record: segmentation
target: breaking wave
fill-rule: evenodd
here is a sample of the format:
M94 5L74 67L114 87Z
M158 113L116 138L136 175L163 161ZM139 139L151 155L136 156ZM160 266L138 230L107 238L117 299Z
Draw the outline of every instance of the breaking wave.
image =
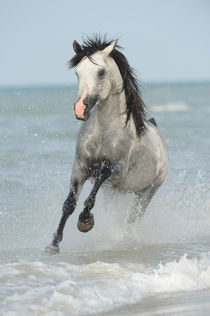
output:
M163 264L161 263L154 268L148 267L139 263L113 263L97 262L89 264L77 265L62 262L56 263L30 262L22 261L13 263L1 264L0 268L2 272L0 281L3 289L12 295L7 295L3 301L3 309L1 315L40 315L44 314L49 316L78 315L90 315L105 311L109 311L126 304L131 304L139 302L144 298L159 293L169 293L181 291L192 291L210 288L210 253L204 253L198 258L190 258L186 254L177 261L173 261Z
M164 104L160 104L154 105L150 107L152 112L156 113L173 112L186 112L190 110L190 106L185 103L181 102L171 102Z

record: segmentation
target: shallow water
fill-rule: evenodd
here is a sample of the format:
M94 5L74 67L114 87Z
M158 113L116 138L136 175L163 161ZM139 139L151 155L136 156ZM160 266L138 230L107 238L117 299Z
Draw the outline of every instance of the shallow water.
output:
M210 294L210 163L209 126L210 104L210 83L199 84L168 84L143 86L143 96L150 109L150 115L155 117L168 145L169 151L169 168L166 181L153 199L142 221L132 225L126 223L132 201L132 195L120 195L106 189L99 192L94 210L96 224L93 230L87 234L82 234L76 229L77 217L92 185L85 185L76 210L66 226L60 254L53 257L42 257L42 251L49 242L60 218L62 205L68 191L77 133L80 123L74 119L73 105L77 90L73 87L30 88L0 89L0 129L1 135L0 158L0 233L1 237L0 250L0 315L87 315L105 313L109 315L158 315L163 314L198 315L202 309L202 315L209 315L210 309L208 298Z

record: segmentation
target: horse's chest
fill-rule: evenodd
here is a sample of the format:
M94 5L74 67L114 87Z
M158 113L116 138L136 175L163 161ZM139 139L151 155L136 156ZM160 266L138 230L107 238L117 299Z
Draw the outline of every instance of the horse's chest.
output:
M119 141L120 140L115 139L114 135L110 134L106 134L99 137L101 138L96 138L89 141L86 145L87 152L87 156L95 158L96 160L101 159L107 159L111 160L116 158L118 155L120 150Z
M119 139L118 137L118 139L112 134L107 134L109 135L104 135L104 137L103 137L100 145L99 156L107 159L114 162L115 161L119 159L122 155L123 146L121 146Z

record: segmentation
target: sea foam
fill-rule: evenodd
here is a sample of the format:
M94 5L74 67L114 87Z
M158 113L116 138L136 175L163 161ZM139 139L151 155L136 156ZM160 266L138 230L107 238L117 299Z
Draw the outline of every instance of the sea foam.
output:
M156 113L173 112L171 113L178 112L186 112L190 110L190 106L185 103L181 102L169 102L165 104L160 104L154 105L150 107L151 111Z
M200 258L190 258L186 254L178 260L165 263L161 263L154 268L148 267L140 264L123 263L125 264L113 263L97 262L89 264L77 265L73 265L68 263L60 262L54 264L41 262L24 262L8 263L0 266L1 276L0 280L2 292L1 297L4 297L1 315L5 316L14 315L40 315L44 314L49 316L78 315L89 315L96 314L100 312L112 310L118 307L139 302L144 298L153 295L163 293L169 293L181 291L194 291L210 288L210 252L208 253L203 253Z

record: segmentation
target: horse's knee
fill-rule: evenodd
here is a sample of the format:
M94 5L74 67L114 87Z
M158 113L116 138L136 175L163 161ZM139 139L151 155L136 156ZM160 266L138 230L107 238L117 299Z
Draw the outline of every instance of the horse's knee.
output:
M76 206L76 200L74 195L72 194L70 194L65 201L63 205L63 214L70 215L72 214Z

